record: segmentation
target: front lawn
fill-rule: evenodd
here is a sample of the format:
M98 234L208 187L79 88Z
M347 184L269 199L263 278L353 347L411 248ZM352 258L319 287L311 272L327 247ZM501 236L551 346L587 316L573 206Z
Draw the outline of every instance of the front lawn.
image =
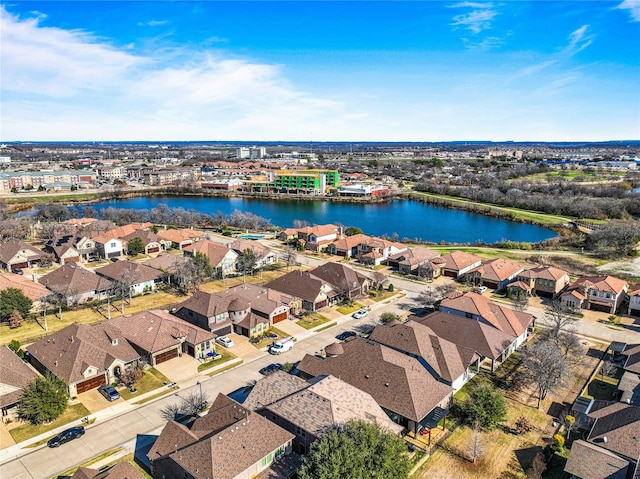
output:
M257 348L260 349L269 345L273 342L283 338L288 337L288 335L282 331L272 326L268 331L266 337L262 337L258 342L252 342L255 340L250 340L250 343ZM277 336L274 338L270 337L271 334L275 334Z
M131 394L128 387L120 388L119 392L123 399L128 400L139 397L140 395L159 388L167 384L173 382L158 370L154 368L152 368L143 371L143 377L139 382L135 384L136 392Z
M226 348L220 347L215 351L222 356L218 359L208 361L203 363L198 366L198 372L202 372L213 367L216 367L227 362L237 358L237 356L227 350Z
M80 403L68 406L64 413L51 423L38 425L26 424L10 430L9 431L15 442L18 443L47 432L89 415L90 411L85 406Z
M357 303L352 303L350 304L346 304L339 307L337 309L338 312L344 315L347 315L352 313L364 307L361 304Z
M318 313L312 313L297 321L296 324L308 330L314 328L323 324L331 321L330 319Z

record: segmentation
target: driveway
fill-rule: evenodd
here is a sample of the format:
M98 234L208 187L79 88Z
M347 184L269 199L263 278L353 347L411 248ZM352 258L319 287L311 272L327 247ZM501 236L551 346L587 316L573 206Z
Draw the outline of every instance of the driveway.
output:
M238 357L242 358L245 362L254 360L267 354L267 353L258 349L249 342L249 338L235 333L233 333L226 336L234 341L234 346L227 350ZM217 344L216 349L224 349L224 346Z
M187 383L192 384L195 378L202 376L197 370L200 363L198 360L186 354L182 354L182 356L168 360L154 367L172 381L178 384L178 385Z
M77 396L77 400L81 402L92 414L112 406L118 404L124 403L124 399L121 398L115 401L109 402L105 397L101 395L98 389L93 389L86 392L82 393Z

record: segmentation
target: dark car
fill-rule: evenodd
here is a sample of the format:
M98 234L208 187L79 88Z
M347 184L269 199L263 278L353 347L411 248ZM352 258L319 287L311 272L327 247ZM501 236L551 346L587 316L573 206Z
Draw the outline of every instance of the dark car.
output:
M19 268L15 268L14 270L13 268L13 273L20 275L23 275L24 274L23 270Z
M47 442L48 447L54 448L72 440L82 436L85 432L84 427L80 426L78 427L74 427L63 431L56 436L51 439Z
M336 336L336 339L343 341L348 339L348 338L357 336L357 334L355 332L351 331L345 331Z
M114 401L120 399L120 395L114 387L103 385L98 388L99 392L108 400L110 401Z
M277 370L281 370L283 366L282 364L278 363L273 363L259 370L259 373L263 375L267 375L272 373Z

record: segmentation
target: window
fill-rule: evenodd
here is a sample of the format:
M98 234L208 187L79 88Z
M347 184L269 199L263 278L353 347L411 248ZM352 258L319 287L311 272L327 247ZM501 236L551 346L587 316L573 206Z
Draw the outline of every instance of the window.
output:
M111 242L110 245L111 248L115 248L116 246L116 242Z
M273 456L272 453L269 453L268 455L262 458L261 463L261 467L263 467L263 468L270 464L272 461Z
M303 429L298 426L296 428L296 435L300 436L301 437L306 437L306 433L304 429Z
M592 290L591 295L593 296L597 296L598 294L599 293L595 290Z

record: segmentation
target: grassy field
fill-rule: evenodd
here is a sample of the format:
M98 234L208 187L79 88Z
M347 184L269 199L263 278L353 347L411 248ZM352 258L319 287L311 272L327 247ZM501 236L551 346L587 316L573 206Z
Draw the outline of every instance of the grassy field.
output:
M76 202L87 201L97 199L97 194L93 193L85 193L71 194L73 193L58 195L47 195L43 193L43 196L20 196L18 195L10 197L4 197L3 201L9 204L40 203L67 202Z
M234 354L222 347L220 347L216 350L221 356L221 358L214 360L208 361L203 363L198 366L198 372L201 372L211 368L219 366L232 360L238 358Z
M48 424L43 424L37 425L27 424L9 430L9 432L16 443L18 443L47 432L69 423L88 416L91 412L83 405L79 403L67 407L66 411L54 421Z
M295 323L308 330L329 322L331 318L328 318L318 313L312 313L305 318L299 320Z
M357 303L353 303L349 305L344 305L337 308L338 312L344 315L350 314L362 308L363 307L361 304Z
M534 211L488 204L476 202L462 198L445 195L440 195L429 193L413 191L410 195L411 197L418 198L432 199L438 202L444 202L453 207L459 207L472 206L487 212L493 212L504 215L545 226L560 226L572 221L579 220L576 218L565 216L555 215ZM603 223L605 221L585 219L578 219L582 222Z

